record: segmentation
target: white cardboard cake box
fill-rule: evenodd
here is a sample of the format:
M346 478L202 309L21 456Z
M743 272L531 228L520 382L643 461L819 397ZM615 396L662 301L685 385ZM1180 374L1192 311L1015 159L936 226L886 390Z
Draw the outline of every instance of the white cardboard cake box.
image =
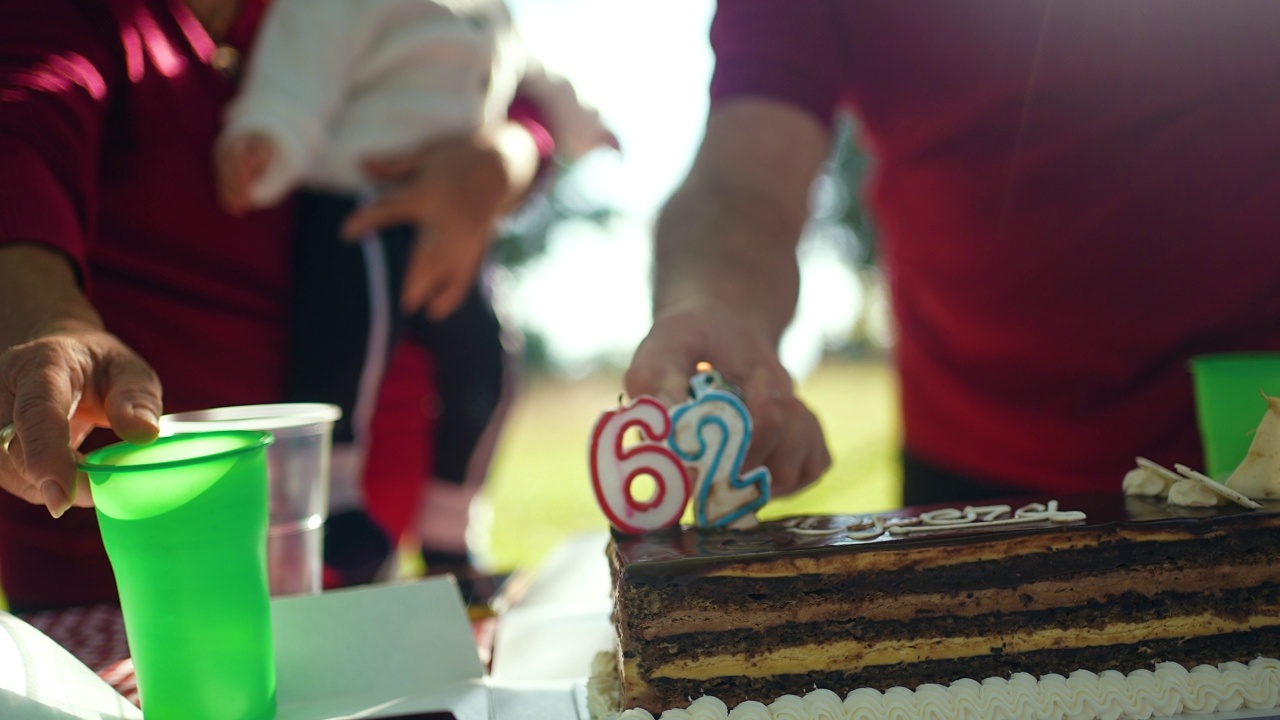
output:
M485 675L462 601L453 579L430 579L413 582L366 587L272 600L273 627L277 658L279 720L349 720L448 710L459 720L578 720L579 697L567 684L500 684ZM21 619L0 610L0 718L7 720L142 720L141 712L65 649Z

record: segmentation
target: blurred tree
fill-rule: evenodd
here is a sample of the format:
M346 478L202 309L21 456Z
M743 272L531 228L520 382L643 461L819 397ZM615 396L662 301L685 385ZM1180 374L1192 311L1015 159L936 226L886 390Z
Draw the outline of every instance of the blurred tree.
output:
M852 328L842 344L827 348L828 352L855 356L880 355L892 342L892 327L885 283L879 265L878 233L867 203L866 192L868 175L873 161L858 143L858 127L853 117L843 112L837 119L832 147L822 173L815 182L811 196L811 216L802 242L826 244L836 250L836 256L848 265L855 279L859 300Z
M875 225L866 207L866 178L871 166L871 160L858 144L856 123L848 113L842 113L837 117L836 130L831 151L822 174L816 182L812 222L838 225L848 231L837 235L846 238L840 249L853 267L876 267L878 259Z

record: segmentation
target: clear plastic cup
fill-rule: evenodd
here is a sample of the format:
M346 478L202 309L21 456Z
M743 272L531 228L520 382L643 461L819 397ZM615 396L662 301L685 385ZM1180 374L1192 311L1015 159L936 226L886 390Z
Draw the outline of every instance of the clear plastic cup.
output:
M267 452L270 522L267 544L267 553L270 588L272 596L319 593L322 588L323 566L323 526L327 518L333 425L342 415L339 406L323 403L282 403L228 407L166 415L161 420L161 435L222 430L253 430L270 432L276 439Z
M1254 433L1267 411L1267 405L1261 393L1280 397L1280 353L1222 353L1197 356L1190 363L1193 379L1197 419L1205 454L1206 474L1218 480L1224 480L1246 456Z
M266 449L272 437L266 432L232 431L168 436L147 445L119 443L90 452L80 466L89 478L103 540L116 579L127 637L146 720L268 720L276 714L276 681L264 547L267 532Z

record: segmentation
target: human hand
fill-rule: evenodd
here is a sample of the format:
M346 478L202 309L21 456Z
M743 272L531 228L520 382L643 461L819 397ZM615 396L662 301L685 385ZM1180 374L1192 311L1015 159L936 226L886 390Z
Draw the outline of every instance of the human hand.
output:
M460 306L478 275L498 221L528 189L537 167L537 150L526 130L510 123L499 128L427 144L417 150L393 158L369 159L364 168L372 178L390 184L393 189L372 203L356 211L345 221L342 235L353 242L370 232L401 224L414 224L417 240L410 253L401 298L401 310L407 313L423 310L434 320L444 319Z
M30 502L45 505L56 518L72 505L91 507L92 501L85 476L77 470L78 446L94 427L111 427L121 439L137 443L151 442L158 436L161 407L161 388L158 378L146 362L113 335L93 327L68 326L0 353L0 427L12 423L16 432L6 452L0 451L0 487Z
M270 138L262 133L246 133L219 145L214 152L215 179L220 203L225 211L234 216L240 216L252 208L251 189L263 175L273 159L275 148Z
M643 394L654 395L669 407L688 399L688 381L699 361L706 361L741 390L754 425L751 445L747 452L745 468L763 464L771 468L773 496L790 494L814 482L830 465L831 461L817 417L796 397L789 374L782 368L773 344L731 308L702 305L686 305L659 312L647 337L639 344L625 377L626 392L633 397Z

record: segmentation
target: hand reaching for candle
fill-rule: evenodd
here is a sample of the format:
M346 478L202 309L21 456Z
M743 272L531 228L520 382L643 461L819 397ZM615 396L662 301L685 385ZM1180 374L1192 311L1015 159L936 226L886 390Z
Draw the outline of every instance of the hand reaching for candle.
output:
M743 465L747 469L763 464L772 472L772 495L783 496L811 484L829 467L831 461L818 419L795 394L790 376L781 365L772 344L750 329L738 313L709 306L686 306L658 314L646 339L639 345L625 379L627 393L634 397L644 394L657 395L669 408L688 399L688 382L698 361L707 361L743 392L743 398L754 424L752 442Z
M655 234L654 324L638 349L625 379L629 394L651 393L669 403L687 398L687 383L698 361L707 361L740 391L756 428L743 467L752 468L763 463L772 471L772 494L779 497L813 482L831 463L817 418L795 395L791 379L779 361L777 343L794 310L799 284L795 246L808 214L808 188L825 157L828 140L825 130L801 113L775 103L747 100L725 104L710 115L703 144L688 177L664 207Z

